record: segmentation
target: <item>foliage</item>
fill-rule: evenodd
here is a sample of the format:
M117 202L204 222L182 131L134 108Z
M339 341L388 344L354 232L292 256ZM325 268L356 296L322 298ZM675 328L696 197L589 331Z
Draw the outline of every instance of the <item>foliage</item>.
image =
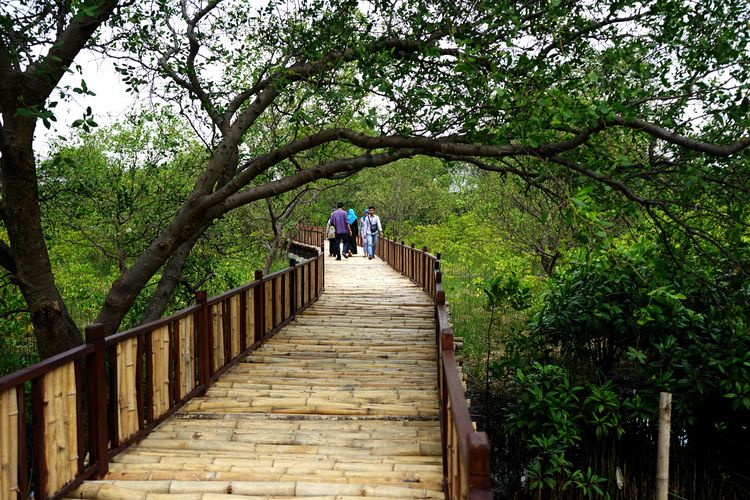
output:
M557 495L573 487L579 490L585 498L605 496L602 485L607 480L592 472L591 466L584 471L577 468L570 458L584 439L591 438L591 428L598 440L621 435L623 431L619 424L620 401L609 381L602 385L588 384L586 388L572 385L564 369L559 366L534 363L527 372L518 369L516 376L518 385L514 392L517 398L506 415L509 433L518 433L526 443L533 457L527 468L529 487L531 491L548 489Z
M525 310L530 306L531 292L531 288L520 281L514 274L503 276L497 276L489 281L482 288L487 297L487 307L494 310L499 308L504 309L509 307L517 311Z
M511 393L508 417L509 432L521 432L530 457L527 470L533 481L530 486L561 492L573 478L575 469L585 467L587 439L614 439L610 446L617 446L617 437L639 436L656 415L659 391L673 392L672 426L675 434L682 435L690 447L701 450L705 443L731 435L740 443L748 436L743 422L750 416L748 389L750 385L750 333L743 304L747 303L747 281L734 274L703 266L677 268L672 260L664 258L662 247L642 242L620 243L607 250L581 253L549 280L528 332L517 334L505 343L506 353L501 362L507 373L515 370L515 386L507 388Z
M9 275L5 274L0 276L0 322L0 377L18 370L32 364L38 360L30 321L23 298L11 281Z
M114 231L96 232L95 244L118 260L118 270L96 319L113 332L163 267L212 224L232 210L326 179L341 180L365 169L423 155L520 179L515 187L549 195L535 198L519 211L545 229L537 241L523 234L547 275L577 229L560 234L560 224L546 224L550 213L558 223L563 201L586 185L606 188L612 201L637 204L661 231L699 248L718 249L742 268L731 244L747 234L747 185L748 171L744 160L748 63L748 6L738 2L704 2L698 6L677 0L652 4L612 0L594 3L560 2L521 4L513 2L355 2L270 0L250 5L240 2L129 2L85 0L48 5L34 0L0 7L0 58L3 129L4 217L9 243L2 257L28 297L39 346L50 346L46 355L81 340L55 285L35 190L43 184L35 164L33 138L36 122L49 127L58 95L89 95L88 84L54 90L83 47L95 47L116 58L119 71L132 92L145 92L185 118L190 139L182 154L201 152L166 210L152 211L158 221L133 228L139 241ZM465 207L429 188L452 180L436 166L426 164L411 178L428 188L417 193L406 182L396 187L397 202L381 197L397 237L410 225L433 221L437 206ZM95 129L94 110L88 109L72 125L89 132ZM410 220L402 212L412 196L424 201ZM136 217L115 204L117 219ZM107 21L109 30L96 34L96 29ZM120 201L136 193L118 191Z

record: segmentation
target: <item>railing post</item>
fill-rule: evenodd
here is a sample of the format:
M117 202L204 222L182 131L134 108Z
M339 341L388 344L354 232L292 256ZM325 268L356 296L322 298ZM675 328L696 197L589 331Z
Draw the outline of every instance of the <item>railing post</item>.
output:
M240 294L240 300L239 298L240 308L239 315L240 323L239 327L240 345L240 352L244 352L247 348L247 296L248 290L243 290Z
M435 297L437 290L437 285L442 282L441 263L441 254L436 252L436 258L434 268L434 274L433 278L434 278L432 286L432 291L431 296Z
M203 386L204 393L208 388L210 373L209 361L211 348L209 341L208 330L208 318L207 295L206 291L198 291L194 293L196 302L200 307L198 314L198 321L197 332L198 344L199 384Z
M320 285L319 283L321 294L325 287L325 254L326 253L322 252L321 253L318 257L320 264Z
M400 270L401 274L405 274L406 270L406 263L405 265L406 257L406 249L405 242L402 240L400 244L401 245L400 250L400 267L399 272Z
M265 284L263 281L263 272L260 270L255 270L254 278L258 283L255 289L256 296L254 301L255 313L255 322L254 342L262 342L265 332Z
M410 246L410 261L409 278L416 281L416 274L415 269L416 257L415 244L413 241Z
M105 361L105 330L103 324L95 324L86 327L85 333L86 343L94 347L94 351L88 363L88 384L89 415L91 443L90 450L92 455L91 462L96 464L96 477L101 478L108 473L108 436L106 380Z
M490 450L487 435L483 432L469 432L467 437L468 451L469 498L472 500L488 500L492 499L491 490L490 467Z
M297 299L296 294L296 268L297 264L294 259L290 259L290 266L291 270L288 275L289 275L290 299L290 318L296 318L296 303Z

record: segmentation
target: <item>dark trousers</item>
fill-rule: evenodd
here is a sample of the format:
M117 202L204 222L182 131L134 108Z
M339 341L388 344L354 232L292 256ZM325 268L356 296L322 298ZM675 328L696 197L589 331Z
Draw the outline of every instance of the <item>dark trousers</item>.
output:
M341 244L343 241L344 249L345 254L348 249L348 233L336 233L336 243L334 248L335 252L334 253L337 259L341 258Z
M335 237L333 238L328 238L329 244L329 255L333 256L334 254L335 256L334 248L336 245L336 241Z

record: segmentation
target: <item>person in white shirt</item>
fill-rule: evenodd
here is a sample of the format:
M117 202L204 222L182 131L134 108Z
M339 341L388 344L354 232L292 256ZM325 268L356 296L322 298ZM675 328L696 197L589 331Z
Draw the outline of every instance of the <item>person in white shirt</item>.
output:
M365 225L365 221L367 216L369 212L368 208L365 208L362 216L359 220L359 232L361 240L361 245L363 249L363 257L368 258L367 243L367 231Z
M370 206L367 213L364 218L364 233L366 236L367 254L369 259L374 259L378 236L382 234L382 227L380 219L375 213L375 207Z

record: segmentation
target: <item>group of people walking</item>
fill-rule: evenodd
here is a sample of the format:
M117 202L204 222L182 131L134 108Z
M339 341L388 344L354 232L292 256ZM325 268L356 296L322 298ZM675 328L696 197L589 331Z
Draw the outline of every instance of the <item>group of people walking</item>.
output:
M370 259L374 258L378 238L382 233L382 227L380 219L375 213L375 209L372 205L366 209L360 218L353 209L349 208L348 212L344 210L344 202L337 202L337 208L332 213L327 224L326 231L329 242L329 256L335 256L337 260L341 260L342 254L345 259L357 254L357 235L361 235L363 248L365 252L364 256ZM343 243L343 251L341 247Z

